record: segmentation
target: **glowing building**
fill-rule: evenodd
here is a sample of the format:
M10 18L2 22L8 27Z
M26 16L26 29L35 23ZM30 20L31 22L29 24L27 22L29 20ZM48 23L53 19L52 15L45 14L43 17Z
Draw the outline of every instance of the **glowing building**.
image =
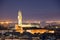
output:
M21 11L18 11L18 26L22 26L22 15Z
M16 32L24 33L22 32L26 31L32 33L32 34L37 33L44 33L49 31L45 29L32 29L28 30L30 29L27 30L22 29L24 28L29 28L34 27L39 28L41 26L39 25L36 23L37 24L33 23L26 23L28 24L24 23L23 25L22 20L22 12L20 11L18 11L18 24L15 25L15 28ZM51 32L50 30L49 32Z
M26 24L25 22L23 25L22 20L22 12L20 11L18 11L18 24L15 25L15 28L17 32L21 32L22 34L23 30L24 32L23 27L39 27L40 25L28 23Z
M36 27L34 26L39 27L38 25L33 25L29 23L27 24L23 24L22 21L22 12L20 11L18 11L18 26L23 27Z

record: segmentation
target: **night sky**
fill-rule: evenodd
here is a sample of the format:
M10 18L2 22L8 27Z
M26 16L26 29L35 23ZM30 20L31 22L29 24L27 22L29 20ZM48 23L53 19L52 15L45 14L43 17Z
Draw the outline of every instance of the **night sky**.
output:
M6 19L13 20L17 20L17 18L18 12L17 14L18 10L21 10L23 15L23 20L60 20L60 0L0 0L0 20L8 20Z

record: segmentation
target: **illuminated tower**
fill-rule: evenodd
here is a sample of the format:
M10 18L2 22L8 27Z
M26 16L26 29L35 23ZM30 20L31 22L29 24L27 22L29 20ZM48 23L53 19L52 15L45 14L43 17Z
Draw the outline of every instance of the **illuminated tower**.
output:
M22 15L21 11L18 11L18 26L22 26Z

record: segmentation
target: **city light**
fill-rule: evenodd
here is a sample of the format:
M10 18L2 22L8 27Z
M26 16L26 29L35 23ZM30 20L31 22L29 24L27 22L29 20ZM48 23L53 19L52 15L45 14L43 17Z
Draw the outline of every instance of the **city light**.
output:
M49 33L54 33L54 30L49 30Z
M7 24L12 23L14 22L8 21L3 21L1 22L0 23L1 24Z

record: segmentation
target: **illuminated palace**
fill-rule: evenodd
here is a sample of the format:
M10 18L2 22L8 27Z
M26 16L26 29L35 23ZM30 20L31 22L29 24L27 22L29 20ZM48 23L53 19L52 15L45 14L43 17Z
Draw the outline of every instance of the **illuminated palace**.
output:
M25 24L27 23L23 24L22 21L22 12L20 11L18 11L18 24L15 24L15 28L16 32L24 33L22 32L26 31L22 28L29 28L34 27L39 28L41 26L39 25L36 23L37 24L31 23L29 23ZM48 31L49 30L41 29L33 29L29 30L25 30L28 32L33 33L31 34L38 33L43 33ZM39 22L39 24L40 24L40 23Z

